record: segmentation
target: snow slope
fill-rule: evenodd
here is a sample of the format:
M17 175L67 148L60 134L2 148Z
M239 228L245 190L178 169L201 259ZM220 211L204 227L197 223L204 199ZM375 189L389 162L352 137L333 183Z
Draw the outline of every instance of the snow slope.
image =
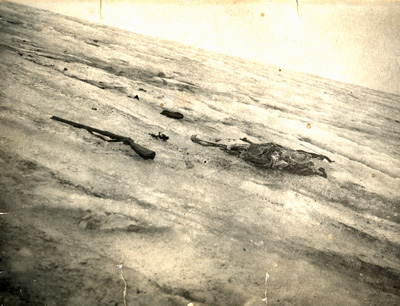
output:
M262 305L266 294L269 305L398 305L400 301L400 237L399 96L298 73L197 49L11 3L0 2L0 73L0 209L2 259L0 263L1 303L8 305L123 305L124 279L127 285L126 300L128 305ZM329 178L309 177L259 170L215 148L201 146L190 141L193 134L209 140L220 139L221 143L234 143L244 136L255 142L276 142L291 148L323 154L334 160L333 164L323 163ZM155 160L143 160L124 144L106 142L82 130L51 120L52 115L131 137L138 143L157 152ZM164 109L179 111L186 117L176 121L159 114ZM165 142L148 135L159 131L171 137ZM266 293L265 274L270 274Z

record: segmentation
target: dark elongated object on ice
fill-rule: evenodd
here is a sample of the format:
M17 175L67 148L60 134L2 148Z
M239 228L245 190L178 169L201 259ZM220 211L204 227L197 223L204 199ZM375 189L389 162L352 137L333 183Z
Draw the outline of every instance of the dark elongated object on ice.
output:
M178 112L174 112L166 110L163 110L161 113L161 114L170 118L178 119L182 119L184 117L183 114L182 114Z
M150 133L148 134L154 138L159 139L163 139L161 140L166 141L170 138L164 134L160 132L159 131L158 135L157 135L153 133Z
M125 144L130 146L138 155L144 159L154 159L156 153L155 152L143 147L136 143L135 143L133 139L115 134L107 131L101 130L95 128L71 121L58 117L52 115L51 119L65 123L77 128L85 129L90 133L101 138L106 141L109 141L95 134L99 134L108 137L112 139L111 141L122 142Z
M240 139L248 144L226 145L199 139L196 134L190 138L194 142L204 146L211 146L220 148L228 153L239 157L248 163L262 169L283 170L294 174L303 175L318 175L327 178L327 175L324 168L316 168L311 160L312 159L326 160L331 163L332 161L326 156L300 150L293 150L274 143L267 143L255 144L245 138Z

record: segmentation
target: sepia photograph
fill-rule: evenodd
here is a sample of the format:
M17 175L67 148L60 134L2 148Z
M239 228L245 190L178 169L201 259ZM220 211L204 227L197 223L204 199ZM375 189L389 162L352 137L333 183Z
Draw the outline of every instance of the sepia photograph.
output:
M65 0L0 0L0 306L279 306L302 305L331 306L400 306L400 1L378 0Z

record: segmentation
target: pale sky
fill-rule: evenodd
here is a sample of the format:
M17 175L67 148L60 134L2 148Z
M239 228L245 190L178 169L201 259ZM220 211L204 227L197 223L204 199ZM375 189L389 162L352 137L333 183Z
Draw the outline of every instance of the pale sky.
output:
M143 1L121 0L102 0L102 23L147 35L164 38L205 49L258 61L284 69L289 69L308 73L384 91L400 94L400 1L327 1L299 0L300 19L297 14L295 0L276 1L272 0L233 1L229 0L212 1L208 0L163 0ZM97 22L100 21L99 6L101 0L34 0L13 0L26 4L64 14Z

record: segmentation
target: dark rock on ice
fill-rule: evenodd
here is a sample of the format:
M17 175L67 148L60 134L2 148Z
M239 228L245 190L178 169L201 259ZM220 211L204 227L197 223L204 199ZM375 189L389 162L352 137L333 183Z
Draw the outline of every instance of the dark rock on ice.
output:
M182 114L178 112L174 112L166 110L163 110L161 113L161 114L170 118L178 119L182 119L184 117L183 114Z

